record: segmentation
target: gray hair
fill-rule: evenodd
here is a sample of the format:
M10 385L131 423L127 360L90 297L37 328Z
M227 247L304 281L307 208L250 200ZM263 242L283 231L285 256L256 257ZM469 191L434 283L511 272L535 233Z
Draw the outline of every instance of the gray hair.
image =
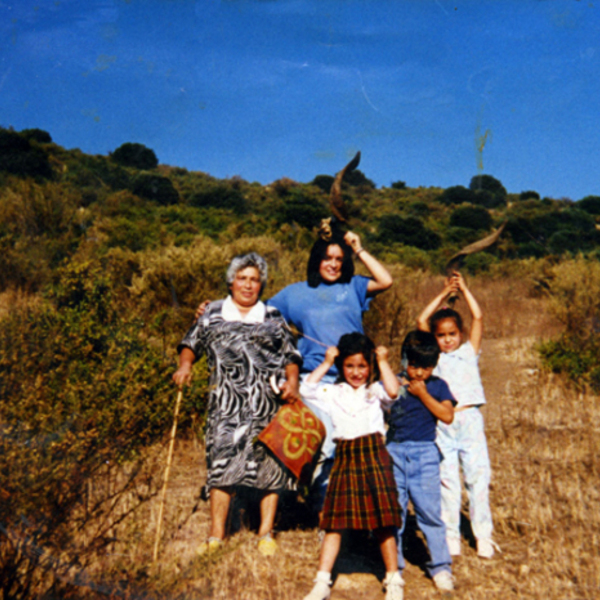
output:
M230 288L238 272L249 267L254 267L259 271L261 284L261 288L260 292L262 293L266 285L268 273L267 264L264 258L255 252L252 252L248 254L236 256L230 263L226 273L226 281L228 288Z

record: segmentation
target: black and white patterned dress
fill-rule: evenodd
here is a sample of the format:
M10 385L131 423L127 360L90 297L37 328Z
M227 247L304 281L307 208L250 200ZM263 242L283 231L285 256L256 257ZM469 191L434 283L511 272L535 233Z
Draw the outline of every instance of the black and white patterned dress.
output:
M278 378L284 375L286 365L293 363L301 365L302 360L285 321L277 309L265 306L264 322L226 321L222 315L223 300L210 303L205 313L187 333L178 348L179 353L184 346L193 351L197 358L206 352L211 373L206 431L207 487L247 486L263 490L278 490L286 486L290 479L289 473L266 450L262 444L254 443L255 438L272 419L280 406L269 382L271 375L276 374Z

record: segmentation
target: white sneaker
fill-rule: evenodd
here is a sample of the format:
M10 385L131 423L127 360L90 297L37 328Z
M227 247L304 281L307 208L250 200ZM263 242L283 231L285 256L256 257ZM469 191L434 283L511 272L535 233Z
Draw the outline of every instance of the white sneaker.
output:
M432 578L437 589L442 592L452 592L454 589L453 577L450 571L444 570L439 572L435 575Z
M454 537L447 537L446 539L449 552L451 556L459 556L461 553L461 542L460 538Z
M496 550L499 552L501 552L500 548L497 543L490 539L477 539L477 553L479 557L487 559L491 559L494 555Z
M403 588L405 583L399 571L394 572L394 573L386 575L383 584L386 590L385 600L403 600Z
M314 580L315 584L309 594L305 596L303 600L327 600L330 598L331 590L330 591L331 580L327 581L322 580L318 578Z

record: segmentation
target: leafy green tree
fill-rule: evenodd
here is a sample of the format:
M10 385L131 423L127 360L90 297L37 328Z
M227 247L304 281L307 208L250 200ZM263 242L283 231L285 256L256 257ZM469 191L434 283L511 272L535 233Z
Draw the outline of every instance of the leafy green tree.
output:
M373 189L377 188L374 182L366 177L362 171L356 168L355 170L348 172L345 174L343 182L351 186L356 187L364 187Z
M0 129L0 171L4 171L22 177L31 177L39 180L44 179L49 179L53 177L53 172L46 152L42 148L32 145L29 139L20 134L10 130Z
M139 143L124 143L110 154L111 159L123 166L131 167L143 170L149 170L155 168L158 164L158 160L154 151Z
M403 190L407 187L405 182L400 180L396 181L391 183L391 187L392 189Z
M179 202L179 195L169 178L151 173L141 173L132 181L131 191L135 194L146 199L155 201L162 205L170 205Z
M329 216L329 211L321 199L306 192L301 188L292 188L287 196L283 199L283 203L278 216L278 223L290 223L294 222L303 227L311 229L319 225L320 220Z
M430 250L438 248L441 243L440 237L434 232L425 227L424 223L419 218L410 216L405 218L397 214L391 213L381 217L379 223L377 237L377 241L385 244L396 243L400 243L425 250Z
M498 195L504 197L507 195L507 191L499 180L490 175L481 174L473 177L470 182L469 189L475 192L481 190L485 190L495 195Z
M189 202L191 206L202 208L212 207L225 209L233 211L238 214L247 212L248 208L246 200L239 187L225 182L214 182L204 187L192 195Z
M329 175L318 175L309 183L321 189L324 193L329 193L334 182L334 177Z
M489 230L492 225L492 218L489 212L482 206L461 206L454 210L450 217L450 225L453 227L460 227L477 230Z
M476 204L476 198L474 192L463 186L457 185L459 186L453 186L445 189L439 198L439 202L446 205L458 205L464 203Z
M37 128L33 128L31 129L25 129L20 132L22 136L30 140L34 140L39 143L51 143L52 141L51 135L47 132L41 129Z
M577 208L586 212L592 215L600 215L600 196L587 196L582 199L575 204Z
M519 195L519 199L523 201L526 200L531 199L536 200L540 200L540 194L535 191L529 190L531 191L522 191Z

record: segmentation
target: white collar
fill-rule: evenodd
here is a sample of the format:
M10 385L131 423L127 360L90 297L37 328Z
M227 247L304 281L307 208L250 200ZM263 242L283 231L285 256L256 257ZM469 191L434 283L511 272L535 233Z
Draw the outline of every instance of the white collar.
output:
M221 313L222 318L226 321L240 321L246 323L261 323L265 321L266 308L263 302L259 300L251 309L248 313L242 315L233 300L231 296L228 296L223 303Z

